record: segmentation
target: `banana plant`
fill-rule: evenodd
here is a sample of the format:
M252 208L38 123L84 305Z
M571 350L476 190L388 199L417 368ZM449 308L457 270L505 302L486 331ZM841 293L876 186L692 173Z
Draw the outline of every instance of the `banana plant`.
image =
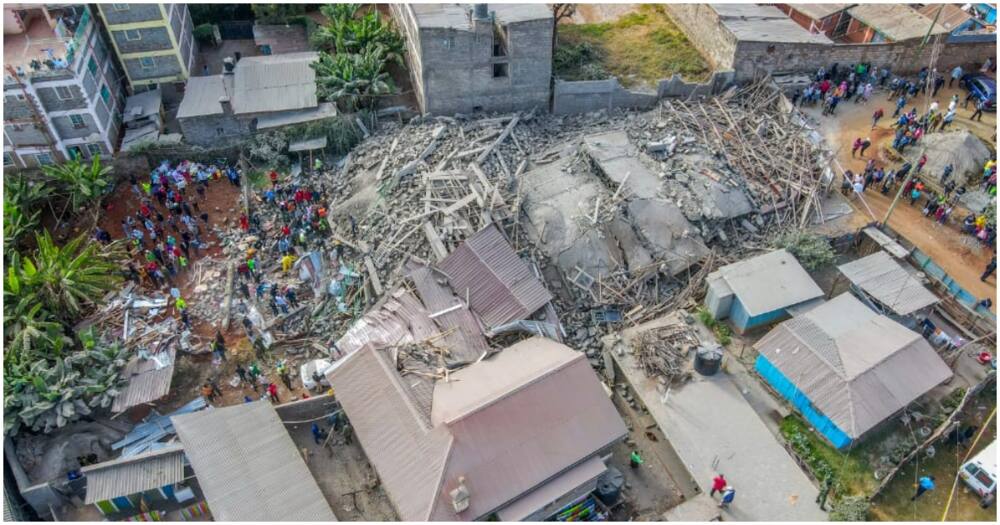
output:
M370 107L377 96L391 93L393 89L392 81L388 73L383 70L384 47L377 45L358 54L345 54L331 55L322 51L317 61L312 65L316 72L318 90L321 97L338 101L350 112L360 107Z
M100 155L95 155L89 165L81 159L74 159L61 164L44 166L42 171L45 175L61 184L68 200L68 204L76 211L84 205L100 199L111 184L110 174L113 169L109 166L101 166Z

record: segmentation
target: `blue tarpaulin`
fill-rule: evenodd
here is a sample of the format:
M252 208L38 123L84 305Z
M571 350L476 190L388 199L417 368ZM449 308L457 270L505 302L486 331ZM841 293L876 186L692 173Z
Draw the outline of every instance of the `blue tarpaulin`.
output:
M112 444L112 450L124 449L121 456L126 457L138 454L146 451L153 450L154 444L169 435L176 434L170 419L173 416L195 412L204 408L208 405L204 398L199 396L183 406L176 411L167 415L161 415L154 411L144 422L136 426L121 440Z
M792 403L807 420L818 431L833 445L839 449L849 445L852 439L816 408L806 395L799 390L788 378L763 355L758 355L755 366L757 371L775 390Z

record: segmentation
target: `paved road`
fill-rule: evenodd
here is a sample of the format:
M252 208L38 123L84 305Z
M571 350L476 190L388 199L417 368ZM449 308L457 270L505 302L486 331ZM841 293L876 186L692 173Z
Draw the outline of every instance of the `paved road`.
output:
M723 372L707 379L695 373L692 380L679 389L671 389L664 404L654 382L647 378L635 365L631 355L613 352L614 358L686 466L688 470L706 493L711 489L711 479L720 471L737 491L735 503L722 514L726 521L826 521L828 516L815 505L817 489L779 443L740 392L730 377Z

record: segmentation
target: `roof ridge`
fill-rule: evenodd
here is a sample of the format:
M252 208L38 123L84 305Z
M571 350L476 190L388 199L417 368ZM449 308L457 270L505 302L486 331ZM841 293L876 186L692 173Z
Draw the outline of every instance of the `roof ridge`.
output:
M513 395L536 383L542 379L551 376L584 358L585 354L576 350L572 350L575 354L572 358L565 361L557 366L543 370L535 376L500 395L472 406L457 415L442 421L442 425L449 426L496 403Z
M791 319L780 325L806 348L831 369L837 376L846 381L846 372L836 339L831 336L809 317L804 316ZM808 322L815 328L832 341L835 351L840 362L839 366L832 363L821 353L816 350L816 348L800 336L797 331L787 327L785 323L792 322L801 318L803 323Z

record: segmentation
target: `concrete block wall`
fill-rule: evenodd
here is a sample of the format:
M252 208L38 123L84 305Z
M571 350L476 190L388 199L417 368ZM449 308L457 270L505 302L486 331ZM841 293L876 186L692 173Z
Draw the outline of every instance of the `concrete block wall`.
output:
M629 90L620 85L616 78L592 81L556 81L554 86L552 110L553 114L575 114L601 110L610 110L618 108L641 109L650 109L662 98L682 98L707 96L720 93L734 83L735 75L732 71L715 72L707 83L690 83L683 81L678 74L669 79L659 81L655 92L642 92Z
M101 11L108 23L113 25L134 23L158 20L162 20L162 15L159 4L99 4Z
M170 35L166 26L141 28L126 30L112 30L111 33L120 52L124 54L155 51L172 49L173 46ZM127 36L135 37L138 32L139 39L129 40Z
M716 71L733 70L733 61L738 40L722 24L716 12L707 4L700 4L666 4L665 7L672 20L682 29L690 41L702 54Z

